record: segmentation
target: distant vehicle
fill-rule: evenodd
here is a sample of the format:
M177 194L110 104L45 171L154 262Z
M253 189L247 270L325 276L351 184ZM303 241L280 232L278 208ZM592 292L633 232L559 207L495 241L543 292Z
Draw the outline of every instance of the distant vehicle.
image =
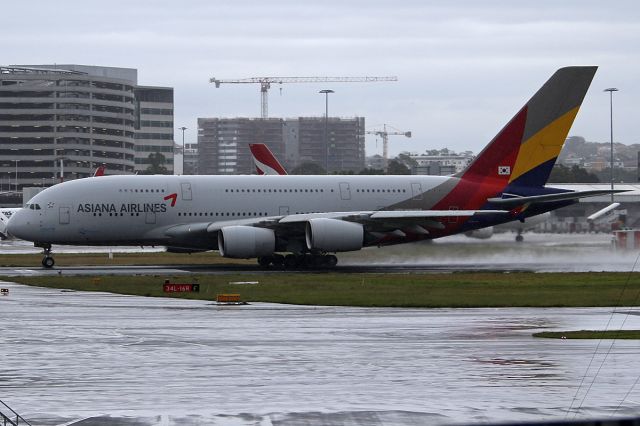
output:
M10 219L14 213L22 208L11 208L5 207L7 208L0 207L0 240L5 240L11 237L7 232L7 225Z
M53 186L36 195L24 208L14 214L8 225L8 233L33 242L44 250L42 265L50 269L55 263L50 251L54 244L93 245L163 245L176 252L219 250L220 255L231 258L256 258L262 267L335 266L338 258L332 253L360 250L364 247L398 244L453 235L530 217L570 205L580 198L613 193L609 190L571 191L544 186L595 73L597 67L567 67L557 71L510 121L464 171L452 176L373 176L337 175L305 176L208 176L124 175L74 180Z

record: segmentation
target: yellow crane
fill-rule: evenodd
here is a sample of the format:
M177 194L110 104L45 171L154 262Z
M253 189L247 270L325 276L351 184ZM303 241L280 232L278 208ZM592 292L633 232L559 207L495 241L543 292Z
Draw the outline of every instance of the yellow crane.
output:
M404 136L408 138L412 137L412 131L401 132L403 131L387 131L385 123L382 130L365 131L366 134L373 134L382 138L383 144L383 168L385 173L389 172L388 171L388 137L391 135L399 135Z
M261 118L268 118L268 92L272 84L297 83L323 83L327 82L338 83L367 82L398 81L397 77L394 76L390 77L255 77L239 79L217 79L212 77L209 81L214 84L217 89L222 84L260 84L261 98Z

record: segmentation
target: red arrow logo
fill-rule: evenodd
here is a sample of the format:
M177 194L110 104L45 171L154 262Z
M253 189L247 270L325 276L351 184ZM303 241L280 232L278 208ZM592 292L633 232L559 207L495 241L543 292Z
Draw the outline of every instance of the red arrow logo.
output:
M177 193L173 193L166 196L164 198L165 201L170 200L171 200L171 202L170 206L173 207L175 206L177 199Z

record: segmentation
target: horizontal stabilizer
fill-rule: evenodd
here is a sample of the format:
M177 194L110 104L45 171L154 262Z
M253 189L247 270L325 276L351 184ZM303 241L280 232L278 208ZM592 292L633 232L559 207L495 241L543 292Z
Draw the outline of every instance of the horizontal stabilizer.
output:
M542 203L576 200L582 198L593 197L603 195L607 195L624 192L628 190L589 190L587 191L565 192L561 193L531 196L510 196L510 194L503 194L509 197L507 198L488 198L488 202L502 206L509 207L517 206L525 204Z

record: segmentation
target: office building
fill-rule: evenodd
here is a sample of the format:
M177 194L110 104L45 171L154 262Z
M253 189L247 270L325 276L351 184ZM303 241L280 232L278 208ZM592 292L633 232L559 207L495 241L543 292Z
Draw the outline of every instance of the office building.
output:
M325 119L316 117L283 118L260 119L256 118L198 118L198 174L252 174L255 170L249 147L250 143L265 143L287 170L291 171L303 163L315 163L324 170L328 166L329 172L357 172L365 168L364 143L364 118L338 118L330 117L327 123L327 132L325 138Z
M142 167L136 168L136 141L144 146L163 149L169 137L169 145L173 146L173 90L169 88L156 88L137 85L137 69L75 65L29 65L0 67L0 182L13 181L12 188L20 189L26 186L48 186L63 179L67 180L90 176L97 166L106 165L106 174L131 174ZM173 154L170 149L167 153L167 169L172 170ZM155 114L146 111L151 108L163 109L164 114Z

